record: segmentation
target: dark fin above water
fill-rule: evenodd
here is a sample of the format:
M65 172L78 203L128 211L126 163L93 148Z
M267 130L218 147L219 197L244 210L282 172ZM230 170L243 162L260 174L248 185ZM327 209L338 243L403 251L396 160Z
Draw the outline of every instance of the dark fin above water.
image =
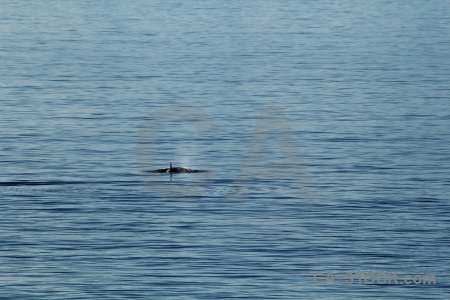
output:
M182 167L172 167L172 163L170 163L170 167L169 168L165 168L147 171L147 172L158 173L168 173L172 174L175 173L193 173L210 172L206 170L196 170L188 168Z

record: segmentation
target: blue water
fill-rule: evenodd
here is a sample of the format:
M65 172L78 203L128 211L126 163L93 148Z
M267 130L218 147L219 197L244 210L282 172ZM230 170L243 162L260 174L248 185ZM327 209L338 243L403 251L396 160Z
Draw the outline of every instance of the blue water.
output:
M448 299L450 292L450 107L450 2L446 1L197 1L2 1L0 11L0 293L1 299ZM342 279L320 285L313 280L317 271L326 274L316 279L324 282L329 271L337 276L358 272L398 272L398 282L406 275L435 275L436 284L348 284ZM197 174L156 174L147 172L170 164L211 171Z

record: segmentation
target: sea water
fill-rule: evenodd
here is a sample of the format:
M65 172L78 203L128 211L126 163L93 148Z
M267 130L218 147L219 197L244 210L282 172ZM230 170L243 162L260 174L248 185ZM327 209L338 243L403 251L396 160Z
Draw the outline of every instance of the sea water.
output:
M448 299L450 288L450 201L450 107L450 3L446 1L197 1L2 1L0 6L0 297L13 299ZM169 164L210 171L196 174L154 174L146 171L167 168Z

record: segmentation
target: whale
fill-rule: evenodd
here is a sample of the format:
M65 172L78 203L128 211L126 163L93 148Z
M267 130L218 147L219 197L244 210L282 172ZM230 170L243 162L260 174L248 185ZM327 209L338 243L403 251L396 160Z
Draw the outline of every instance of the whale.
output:
M166 168L158 169L150 171L150 172L159 173L168 173L172 174L177 173L190 173L209 172L206 170L198 170L182 167L173 167L171 162L170 161L169 168Z

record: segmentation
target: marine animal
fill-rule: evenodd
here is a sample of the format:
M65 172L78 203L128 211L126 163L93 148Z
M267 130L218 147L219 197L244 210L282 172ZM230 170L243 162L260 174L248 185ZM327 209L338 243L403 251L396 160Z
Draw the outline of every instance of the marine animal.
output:
M155 170L150 171L150 172L161 173L171 173L169 174L178 173L193 173L204 172L208 172L205 170L196 170L188 168L182 167L173 167L171 161L170 163L170 167L168 168L157 169Z

